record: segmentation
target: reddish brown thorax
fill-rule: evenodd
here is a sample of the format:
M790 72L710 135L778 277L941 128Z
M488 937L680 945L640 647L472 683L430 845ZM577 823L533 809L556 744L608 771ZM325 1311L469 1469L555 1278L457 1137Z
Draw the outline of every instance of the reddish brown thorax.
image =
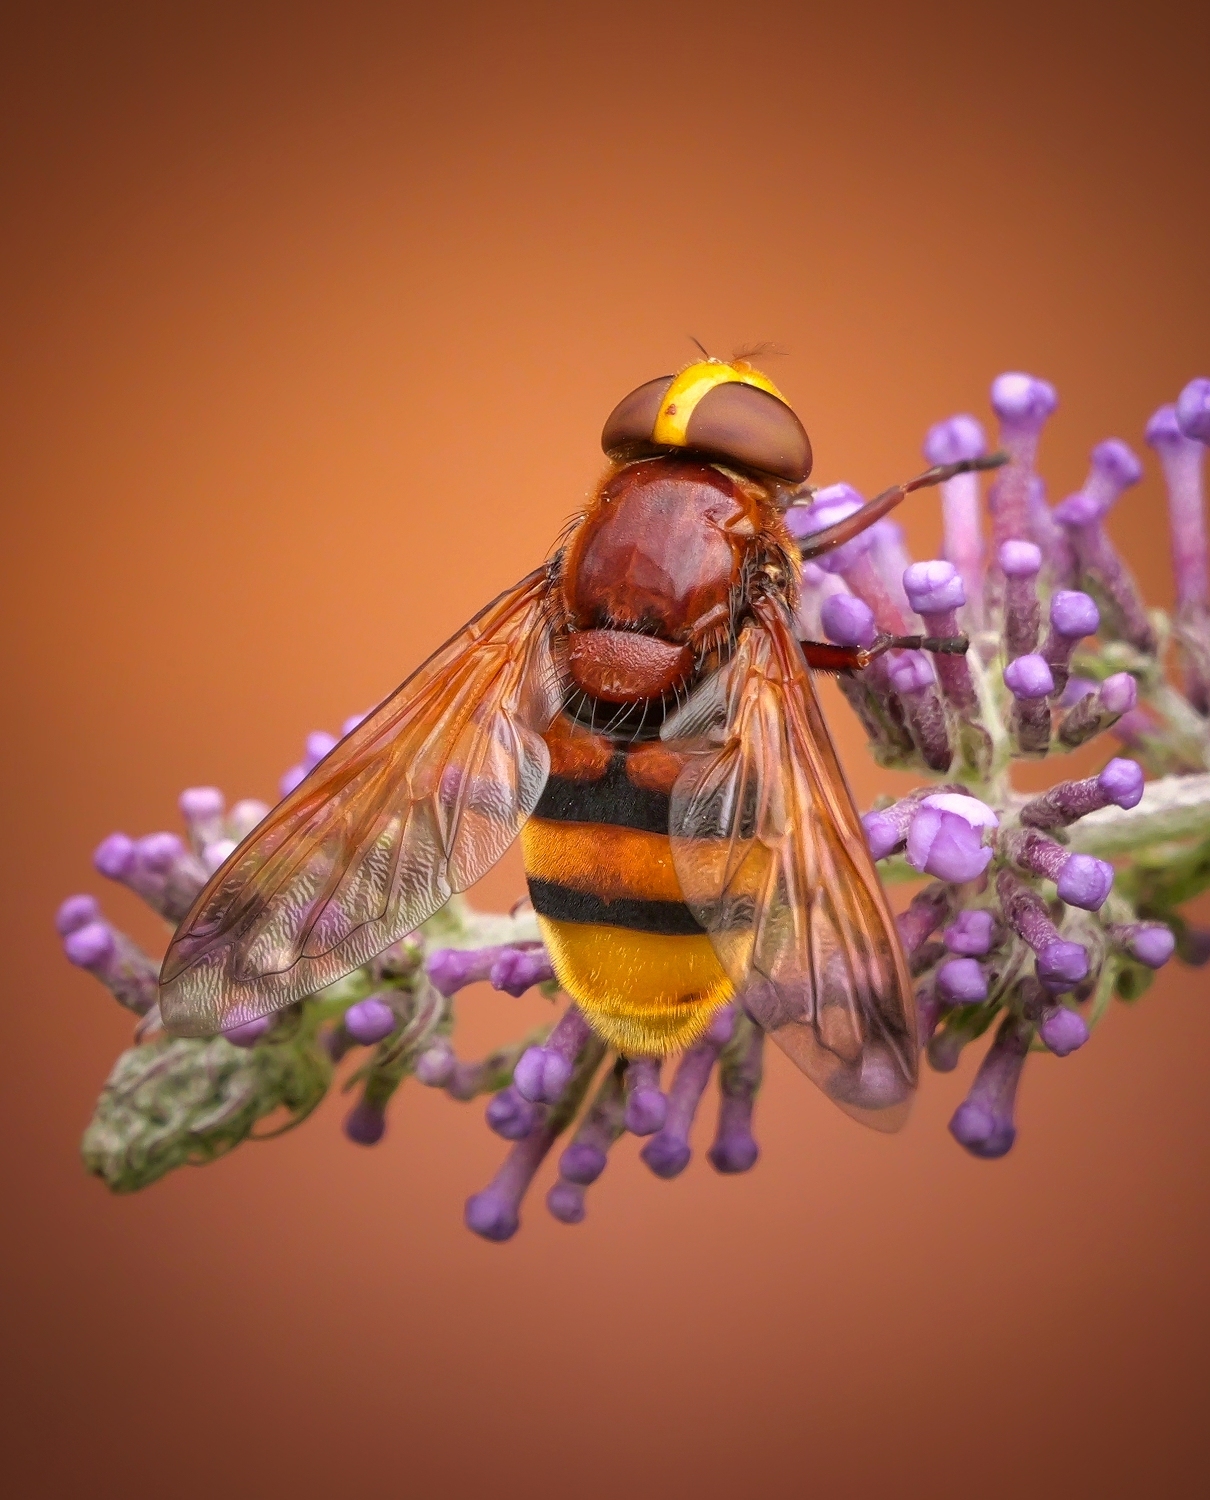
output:
M570 543L563 573L563 596L571 633L567 662L573 681L591 696L613 703L635 702L667 693L691 673L704 640L727 627L746 558L764 527L766 503L760 486L725 473L702 460L665 456L626 465L607 478Z

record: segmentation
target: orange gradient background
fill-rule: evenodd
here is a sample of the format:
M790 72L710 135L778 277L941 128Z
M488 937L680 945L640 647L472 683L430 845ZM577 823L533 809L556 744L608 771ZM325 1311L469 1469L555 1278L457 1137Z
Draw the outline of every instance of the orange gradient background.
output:
M109 831L175 827L179 788L215 782L231 796L269 795L305 735L377 700L487 599L532 568L599 472L601 420L623 392L689 358L691 333L716 352L768 338L789 352L768 366L812 432L819 480L875 488L916 471L929 422L985 403L991 377L1015 367L1051 378L1063 400L1043 447L1053 497L1079 485L1091 443L1115 433L1138 445L1147 415L1209 365L1206 6L948 5L738 5L44 5L9 14L4 51L3 403L5 762L4 1370L0 1486L16 1497L621 1496L1180 1496L1205 1494L1210 1010L1206 974L1173 967L1074 1058L1030 1060L1013 1155L994 1165L967 1157L944 1128L974 1069L927 1077L909 1129L891 1140L860 1131L774 1056L757 1115L763 1158L750 1176L722 1180L705 1165L709 1107L685 1176L657 1182L624 1141L576 1230L546 1216L543 1175L514 1242L488 1246L462 1229L462 1206L502 1157L480 1110L406 1085L376 1150L346 1143L336 1096L299 1132L119 1201L81 1173L77 1141L130 1020L60 955L50 919L66 893L94 890L114 920L158 945L154 921L91 871L90 850ZM1162 485L1149 467L1111 524L1152 600L1171 599ZM546 1003L483 992L463 1005L464 1053L521 1031ZM832 690L826 700L860 802L907 782L877 774ZM936 554L939 506L925 494L903 515L916 556ZM512 856L481 893L498 906L521 892Z

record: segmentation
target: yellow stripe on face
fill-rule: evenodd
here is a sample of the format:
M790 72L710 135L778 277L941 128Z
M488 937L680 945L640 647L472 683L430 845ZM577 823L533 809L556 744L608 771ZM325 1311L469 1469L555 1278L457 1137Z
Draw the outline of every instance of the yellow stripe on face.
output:
M521 838L524 866L528 876L590 893L607 901L621 899L683 901L667 836L614 825L555 821L532 816L522 828Z
M664 397L652 434L653 442L664 445L682 447L687 445L687 428L694 409L709 391L724 383L742 383L754 386L784 401L780 391L765 376L750 368L741 369L718 360L694 362L675 376Z
M657 1056L686 1047L706 1030L714 1013L732 996L732 986L722 969L707 936L668 936L611 927L551 920L539 915L538 924L560 985L577 1002L597 1032L624 1054Z

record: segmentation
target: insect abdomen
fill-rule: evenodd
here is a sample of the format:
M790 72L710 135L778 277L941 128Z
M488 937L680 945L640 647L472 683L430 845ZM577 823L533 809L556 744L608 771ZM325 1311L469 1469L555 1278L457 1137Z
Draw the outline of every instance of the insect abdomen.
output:
M577 1001L601 1035L625 1054L658 1055L683 1047L704 1031L714 1011L730 997L731 987L707 935L683 900L673 865L668 832L668 790L678 766L671 754L656 744L616 749L597 735L567 738L560 725L549 737L553 769L540 803L522 831L522 849L531 896L559 983Z

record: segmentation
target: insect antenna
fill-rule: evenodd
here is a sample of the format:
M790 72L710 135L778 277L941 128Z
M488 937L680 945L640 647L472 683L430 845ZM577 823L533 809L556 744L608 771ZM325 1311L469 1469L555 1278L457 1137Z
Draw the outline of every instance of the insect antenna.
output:
M755 358L778 357L787 357L788 351L779 347L771 341L762 341L755 344L742 346L736 350L732 357L732 362L737 363Z
M699 339L692 335L688 335L689 339L697 347L707 360L711 360L713 358Z

